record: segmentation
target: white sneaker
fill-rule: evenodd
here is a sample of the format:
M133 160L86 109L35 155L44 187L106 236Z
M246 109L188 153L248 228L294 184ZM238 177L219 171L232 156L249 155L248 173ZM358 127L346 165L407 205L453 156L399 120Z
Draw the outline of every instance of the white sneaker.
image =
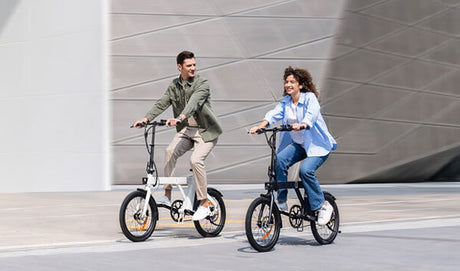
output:
M171 206L171 201L164 195L155 200L157 204L158 205L162 205Z
M333 208L326 200L325 202L321 207L318 212L318 222L317 220L318 225L326 225L330 220L332 215L333 209Z
M288 206L286 201L282 202L277 202L278 209L281 211L283 211L287 212L288 210Z
M193 221L197 221L205 218L211 214L209 207L207 207L199 206L197 210L192 217L192 218Z

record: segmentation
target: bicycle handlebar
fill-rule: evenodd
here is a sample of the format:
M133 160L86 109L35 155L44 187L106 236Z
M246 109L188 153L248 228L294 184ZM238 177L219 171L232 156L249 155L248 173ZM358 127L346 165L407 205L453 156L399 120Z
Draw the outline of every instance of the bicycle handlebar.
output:
M141 128L147 126L165 126L167 121L168 120L162 119L159 121L148 122L146 123L147 122L142 122L137 124L136 127L140 127ZM136 126L132 125L131 124L130 128L134 128Z
M291 125L281 125L280 127L268 128L262 128L257 130L256 133L259 134L265 133L268 132L288 131L292 131L294 130ZM307 129L309 128L307 128L302 126L301 125L300 130Z

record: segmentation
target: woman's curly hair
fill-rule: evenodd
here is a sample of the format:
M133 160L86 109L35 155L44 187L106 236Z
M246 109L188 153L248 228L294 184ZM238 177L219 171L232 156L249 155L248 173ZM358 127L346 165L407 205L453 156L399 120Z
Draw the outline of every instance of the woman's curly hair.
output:
M304 87L299 90L302 92L313 92L317 98L319 98L319 94L314 83L313 83L311 75L307 70L297 68L295 69L290 66L289 67L285 69L283 78L284 82L288 76L291 75L300 83L298 84L303 86ZM285 91L284 89L283 96L287 96L286 89Z

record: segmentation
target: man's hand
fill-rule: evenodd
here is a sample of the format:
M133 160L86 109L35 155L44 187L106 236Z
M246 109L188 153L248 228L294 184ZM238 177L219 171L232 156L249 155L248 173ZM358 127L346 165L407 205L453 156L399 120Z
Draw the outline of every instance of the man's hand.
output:
M180 114L178 118L171 118L167 120L166 125L168 127L172 126L176 126L183 121L186 117L184 114Z
M176 126L177 126L177 124L181 122L179 119L173 118L171 118L167 120L166 125L167 127Z
M135 128L141 128L144 127L140 124L144 123L148 123L150 121L146 118L141 119L143 120L135 121L132 126Z

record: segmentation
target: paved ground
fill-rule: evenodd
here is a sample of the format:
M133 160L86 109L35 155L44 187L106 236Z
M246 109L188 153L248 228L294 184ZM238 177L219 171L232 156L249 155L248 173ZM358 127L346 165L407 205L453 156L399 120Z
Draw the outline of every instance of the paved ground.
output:
M175 270L181 268L197 270L204 263L217 270L249 270L262 267L268 270L279 270L281 265L290 270L304 269L306 265L324 270L386 270L390 268L398 270L456 270L460 263L457 251L460 245L460 183L445 183L391 184L335 185L323 186L324 190L331 192L336 196L340 211L342 232L333 244L328 246L318 246L308 229L301 234L289 227L286 220L279 241L274 250L268 253L257 253L249 246L244 233L244 215L251 201L263 191L262 185L231 186L227 185L213 186L223 191L227 212L227 223L220 237L214 238L201 238L190 221L180 226L172 221L165 209L161 209L159 223L151 238L143 243L131 243L122 235L118 222L118 211L123 198L135 187L116 187L109 192L0 194L0 270L115 270L132 268L144 261L157 267ZM307 262L307 254L316 260ZM293 204L295 200L290 198L289 203ZM203 261L202 255L208 255Z

